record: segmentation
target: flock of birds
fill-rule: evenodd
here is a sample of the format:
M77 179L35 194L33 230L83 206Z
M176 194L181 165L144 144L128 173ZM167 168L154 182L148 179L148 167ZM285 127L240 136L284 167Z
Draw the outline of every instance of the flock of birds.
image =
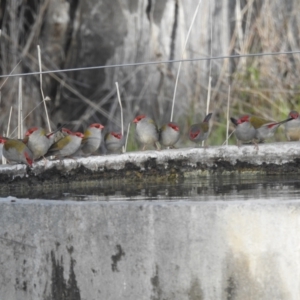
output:
M93 123L86 129L84 133L78 132L73 132L66 128L61 128L48 134L45 129L38 127L30 128L26 133L24 139L12 139L4 137L0 137L0 145L3 144L3 155L8 162L23 163L31 167L34 161L51 156L61 159L67 157L89 156L95 153L101 145L103 125L97 123ZM247 142L252 142L258 150L257 142L261 142L273 136L276 130L281 124L285 124L285 132L288 140L295 141L300 141L300 115L295 111L291 111L285 120L277 122L250 115L244 115L238 119L230 118L235 127L235 134L239 144ZM170 122L164 125L159 129L153 120L145 115L139 115L132 121L136 124L135 133L136 139L142 146L143 151L149 145L154 145L159 151L163 147L173 148L180 138L180 126L175 122ZM191 141L197 143L204 141L208 138L210 129L209 122L213 113L209 113L201 123L194 124L189 128L188 136ZM105 146L108 151L113 153L120 152L125 143L122 134L114 132L108 132L104 137Z

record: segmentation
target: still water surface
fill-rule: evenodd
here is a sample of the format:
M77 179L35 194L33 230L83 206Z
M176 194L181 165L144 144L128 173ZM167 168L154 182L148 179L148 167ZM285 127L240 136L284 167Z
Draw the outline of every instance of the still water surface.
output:
M0 191L0 197L6 197L11 196L19 198L40 199L65 200L84 201L107 201L122 200L126 201L143 200L176 200L209 201L251 200L255 199L260 200L272 200L285 199L287 200L300 199L300 179L296 176L219 176L184 180L180 182L172 183L149 183L123 184L119 183L101 184L95 187L77 188L63 188L57 187L54 189L35 189L34 187L29 191L22 190L17 188L6 191Z

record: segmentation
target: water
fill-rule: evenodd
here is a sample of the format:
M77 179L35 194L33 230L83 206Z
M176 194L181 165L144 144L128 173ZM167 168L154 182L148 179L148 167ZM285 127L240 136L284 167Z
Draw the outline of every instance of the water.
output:
M118 183L100 184L96 187L75 188L57 186L54 188L33 188L29 191L21 188L14 188L0 192L0 197L5 197L12 196L18 198L61 200L88 201L129 201L142 200L153 201L157 200L172 201L177 200L206 201L255 200L298 199L300 195L300 180L294 176L218 176L216 177L210 177L194 179L188 179L174 183L146 183L126 184Z

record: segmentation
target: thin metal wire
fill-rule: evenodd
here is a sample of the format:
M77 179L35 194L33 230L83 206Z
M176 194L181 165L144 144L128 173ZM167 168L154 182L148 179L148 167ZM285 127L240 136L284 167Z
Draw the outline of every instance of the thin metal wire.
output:
M300 50L295 50L297 51L275 52L253 53L249 54L235 55L229 55L209 57L203 57L187 59L182 59L162 61L139 62L135 63L117 64L112 65L94 66L90 67L72 68L68 69L50 70L40 72L36 72L24 73L14 74L0 75L0 78L8 77L27 76L55 73L60 73L80 71L100 69L110 68L123 67L128 67L146 65L153 65L171 63L190 62L194 61L215 60L228 59L248 57L267 56L272 56L288 54L288 55L293 54L299 54Z

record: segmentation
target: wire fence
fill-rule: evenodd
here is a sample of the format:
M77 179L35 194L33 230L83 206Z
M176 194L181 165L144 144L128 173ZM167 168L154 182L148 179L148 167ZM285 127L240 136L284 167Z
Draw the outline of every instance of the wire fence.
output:
M109 68L130 67L148 65L152 65L174 63L200 61L218 60L227 59L234 59L254 57L265 56L287 55L300 54L300 50L296 50L294 51L272 52L253 53L245 54L229 55L206 57L202 57L186 59L182 59L159 61L153 61L143 62L129 63L108 65L96 66L75 68L52 70L48 70L40 72L33 72L12 74L8 74L0 75L0 78L4 78L24 76L28 76L44 74L61 73L83 71L101 69Z

